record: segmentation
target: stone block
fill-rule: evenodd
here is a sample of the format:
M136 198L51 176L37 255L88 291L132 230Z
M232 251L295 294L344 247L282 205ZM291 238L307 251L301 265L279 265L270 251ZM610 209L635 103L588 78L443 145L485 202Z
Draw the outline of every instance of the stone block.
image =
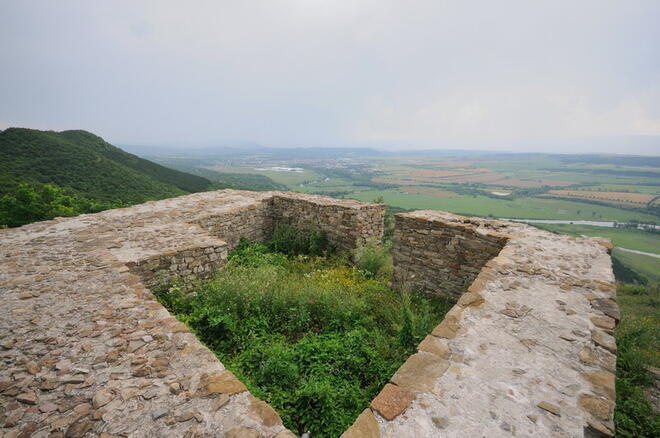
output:
M362 412L348 430L341 435L341 438L380 438L380 428L371 410L368 408Z
M415 399L415 395L406 389L388 383L381 391L371 403L371 408L378 412L382 416L386 419L391 421L407 409L411 402Z
M442 376L449 366L448 361L430 353L421 352L410 356L391 378L391 382L414 393L427 392L431 392L436 384L439 377Z

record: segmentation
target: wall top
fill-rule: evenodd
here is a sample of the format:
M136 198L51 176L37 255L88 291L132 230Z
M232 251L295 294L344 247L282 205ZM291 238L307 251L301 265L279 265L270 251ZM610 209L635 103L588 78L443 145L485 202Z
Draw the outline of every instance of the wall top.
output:
M370 210L384 206L287 192L257 192L226 190L195 194L69 218L59 218L3 231L0 235L0 354L0 435L25 436L35 433L45 436L56 431L68 437L97 436L243 436L290 437L276 412L249 392L198 339L160 305L145 286L146 274L155 275L164 267L177 275L208 275L226 259L227 252L240 236L261 239L272 225L274 198L304 205L313 220L315 210L331 216L335 206L352 214L344 214L341 225L353 231L372 224Z

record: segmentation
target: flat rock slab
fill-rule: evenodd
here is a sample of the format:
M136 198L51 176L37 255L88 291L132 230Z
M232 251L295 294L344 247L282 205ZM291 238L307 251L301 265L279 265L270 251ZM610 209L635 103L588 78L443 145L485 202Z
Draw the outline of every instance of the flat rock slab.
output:
M262 239L276 220L329 228L338 243L349 249L361 239L381 236L383 206L300 194L227 190L201 193L78 217L46 221L0 232L0 428L2 436L98 436L159 437L182 436L291 437L274 410L253 396L194 335L155 300L145 279L165 269L180 275L202 276L218 265L241 236ZM400 280L407 274L429 294L451 284L456 299L468 292L398 371L369 408L363 412L343 437L584 436L588 433L607 435L613 430L615 343L611 333L619 317L610 258L603 241L555 235L521 224L462 217L434 211L404 213L396 231L397 244L407 244L395 256L395 272Z
M372 412L379 425L379 437L477 437L514 436L559 437L611 436L613 432L615 341L611 334L619 315L615 294L616 289L608 247L602 240L555 235L526 225L464 217L436 211L418 211L397 215L394 252L395 266L395 284L404 290L412 284L420 285L428 293L447 295L446 284L454 284L451 294L462 290L464 294L440 324L419 345L418 352L407 360L390 380L396 386L414 393L416 397L405 409L391 401L397 409L388 410L389 404L377 398L372 405ZM492 245L501 245L495 257L483 257L484 253L492 250Z
M216 253L208 248L225 248L226 242L199 224L204 220L231 221L233 215L259 210L274 194L230 190L197 194L88 215L31 224L17 229L0 230L0 359L0 436L49 436L84 436L221 436L237 430L251 430L257 436L272 436L285 431L277 414L260 404L234 376L179 322L157 302L140 277L132 274L132 265L156 257L180 256L181 263L195 267L194 251L216 260Z

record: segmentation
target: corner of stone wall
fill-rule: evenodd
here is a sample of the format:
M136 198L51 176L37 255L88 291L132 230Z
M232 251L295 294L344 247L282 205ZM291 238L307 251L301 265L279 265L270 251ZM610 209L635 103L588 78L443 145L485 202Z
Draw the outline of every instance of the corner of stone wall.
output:
M402 213L395 215L395 227L393 257L394 266L393 287L399 290L404 290L458 299L479 274L486 263L500 252L508 240L507 237L486 226L486 222L476 224L466 220L457 220L458 216L432 211L422 212Z
M343 437L400 435L449 432L447 418L440 416L430 418L433 432L420 426L430 422L420 417L434 396L445 397L445 386L460 376L465 366L474 360L474 346L488 348L483 339L475 339L474 325L480 320L492 333L509 326L517 332L522 324L533 324L530 314L550 325L544 337L558 336L562 347L561 353L548 350L533 338L522 336L519 340L523 347L516 362L548 360L555 355L562 378L572 380L575 392L553 398L546 389L528 387L534 406L530 408L528 417L539 421L542 414L558 432L563 425L575 432L571 436L594 437L613 437L614 429L616 343L613 336L619 313L615 295L616 287L610 264L600 254L603 246L610 253L612 243L599 239L591 239L596 245L585 244L578 259L595 259L605 275L587 280L584 266L580 272L558 272L546 267L542 257L557 257L556 266L571 267L559 254L546 255L545 239L563 239L567 261L577 252L566 241L583 245L578 241L563 236L552 237L548 233L518 225L460 217L439 212L415 212L397 215L395 238L395 288L459 298L442 322L419 344L416 353L409 357ZM552 294L537 304L547 306L552 302L564 316L555 317L552 310L539 310L512 300L504 302L498 295L518 296L511 291L523 291L535 281L540 281ZM507 380L506 369L502 369L502 385L520 385ZM461 429L467 436L480 430L477 424L475 430ZM440 284L445 280L457 293ZM589 325L589 331L573 328L585 325ZM515 368L513 376L526 370ZM487 387L488 382L481 382L480 390ZM468 264L468 270L460 270L463 264ZM562 422L569 417L571 424ZM452 276L460 277L452 282Z
M383 239L385 206L381 204L367 203L351 200L335 199L322 196L302 194L290 192L276 192L273 197L272 204L272 216L274 226L285 224L305 232L320 230L326 234L330 243L338 248L348 250L356 248L359 244L371 239L379 241Z
M134 261L130 261L126 263L131 273L139 276L147 287L152 288L168 283L175 279L183 281L185 287L197 281L210 278L214 270L218 269L226 263L228 254L227 245L224 241L222 245L211 245L192 247L181 250L173 250Z

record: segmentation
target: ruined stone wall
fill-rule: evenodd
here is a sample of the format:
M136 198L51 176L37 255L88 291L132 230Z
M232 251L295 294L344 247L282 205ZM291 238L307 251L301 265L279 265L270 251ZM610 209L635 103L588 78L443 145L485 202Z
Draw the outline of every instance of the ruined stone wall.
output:
M275 227L279 224L289 225L302 232L318 230L326 233L330 243L341 249L354 249L358 243L371 239L381 240L383 232L383 221L385 209L383 205L364 203L356 201L335 199L322 196L285 192L272 192L271 196L256 203L216 214L209 214L199 219L196 223L216 236L227 242L227 246L230 251L235 248L241 238L263 242L270 238Z
M458 299L477 276L487 261L496 256L507 242L506 238L494 232L493 228L475 227L469 218L464 218L464 223L453 223L437 220L433 221L410 214L396 214L396 220L393 251L394 265L393 286L398 289L435 295L440 295Z
M281 223L290 225L304 232L316 229L326 232L331 243L342 249L352 249L360 242L370 238L382 239L383 205L370 204L349 200L340 200L312 195L281 192L267 192L251 202L232 206L225 197L217 197L217 206L207 201L208 209L200 208L194 218L187 219L189 225L185 227L178 223L170 224L168 230L156 229L152 224L144 223L128 233L129 241L113 252L129 266L132 272L140 276L147 287L155 287L175 278L182 279L186 283L210 277L213 271L226 263L228 252L234 249L242 237L251 241L265 242L271 237L275 224ZM131 245L131 241L141 242L139 251ZM146 244L155 237L159 240L152 245ZM148 248L160 248L155 253ZM225 205L229 208L216 208ZM187 237L192 232L196 235Z
M223 364L155 300L149 288L160 275L205 276L222 263L239 238L266 239L275 223L287 223L303 229L315 226L328 233L331 242L348 250L364 239L382 237L383 206L300 194L225 190L191 195L93 214L42 222L0 232L0 437L208 437L291 438L275 410L254 396ZM441 323L423 340L343 437L479 437L483 436L586 437L613 436L615 349L613 331L619 318L611 260L602 241L556 235L521 224L462 217L433 210L401 214L397 220L394 286L460 298Z
M35 223L0 233L0 437L165 437L290 438L295 436L285 429L278 414L269 405L251 395L247 389L190 331L157 302L149 288L170 277L204 278L226 261L227 254L241 237L263 241L271 235L273 219L273 197L286 198L284 193L225 190L195 194L92 214ZM336 205L341 209L362 209L363 203L292 194L291 207L320 212L318 219L312 214L295 223L304 227L306 219L326 228L335 220L327 214ZM356 231L369 222L362 214L345 215L341 225L350 228L355 239L375 231ZM349 237L337 242L348 247L356 246Z
M229 251L235 248L242 237L252 241L262 242L268 240L272 232L273 226L273 220L272 209L273 203L272 196L252 204L233 209L217 214L210 214L198 219L196 223L208 231L213 235L222 239L227 243L227 247Z
M273 223L278 224L287 224L304 231L308 232L315 229L325 232L330 243L342 249L354 249L358 243L371 239L381 240L383 233L383 222L385 210L384 205L363 203L357 201L336 199L320 196L305 195L293 193L282 193L274 196L272 202Z
M419 211L400 215L397 219L395 254L396 286L405 289L403 281L413 276L411 284L427 293L460 297L441 323L418 345L417 350L396 372L378 395L344 434L342 438L381 437L500 437L517 436L550 437L613 437L614 429L616 343L612 333L619 318L615 292L616 288L609 253L612 244L598 239L580 239L552 234L526 225L464 217L436 211Z
M223 242L219 245L209 245L197 246L182 250L167 252L126 264L132 273L140 277L145 286L152 289L168 283L175 279L183 280L186 285L196 280L202 280L210 278L213 272L225 264L228 254L227 244Z

